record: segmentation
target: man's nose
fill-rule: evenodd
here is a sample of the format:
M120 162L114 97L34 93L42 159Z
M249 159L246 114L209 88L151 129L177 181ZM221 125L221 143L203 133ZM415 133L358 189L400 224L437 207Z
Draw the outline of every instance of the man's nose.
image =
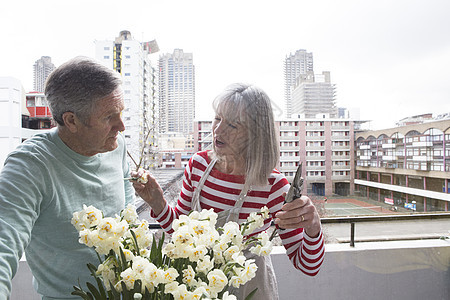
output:
M117 123L115 125L115 129L116 127L118 131L123 131L125 130L125 126L123 121L121 116L120 118L119 116Z

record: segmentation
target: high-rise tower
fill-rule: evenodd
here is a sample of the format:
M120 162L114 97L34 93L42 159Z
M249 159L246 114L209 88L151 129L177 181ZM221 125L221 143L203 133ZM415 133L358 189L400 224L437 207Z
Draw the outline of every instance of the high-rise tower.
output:
M38 60L36 61L33 68L34 68L34 91L37 92L44 92L45 82L47 78L50 74L55 68L54 64L51 61L51 57L47 56L43 56Z
M156 70L152 66L149 58L149 54L159 51L156 41L144 42L144 43L134 39L129 31L121 31L119 36L114 41L108 40L95 42L96 48L96 58L106 66L119 72L122 75L125 109L122 116L126 129L124 133L128 149L135 161L143 159L141 167L153 167L156 161L155 151L157 142L158 122L158 116L156 82Z
M295 52L295 54L291 54L285 58L284 67L285 96L286 111L285 113L288 118L290 118L292 113L292 100L291 93L292 95L292 90L296 85L296 81L299 75L304 74L308 72L313 72L313 56L312 52L308 52L304 49L300 49Z
M182 49L175 49L172 55L168 53L160 56L159 61L159 85L160 133L175 132L180 132L186 135L193 132L193 122L195 115L195 68L193 62L193 53L184 53Z
M307 118L314 118L318 115L324 115L329 118L334 118L338 117L338 110L335 104L335 84L331 84L330 71L325 71L320 74L315 74L309 70L306 74L300 74L297 79L296 84L291 91L291 97L292 101L291 110L291 115L302 115Z

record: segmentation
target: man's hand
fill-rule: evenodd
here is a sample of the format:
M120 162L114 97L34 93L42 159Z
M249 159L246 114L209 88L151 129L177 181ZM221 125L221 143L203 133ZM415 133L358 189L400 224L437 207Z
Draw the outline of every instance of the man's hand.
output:
M304 228L306 233L311 237L316 237L320 234L321 228L320 218L317 211L310 198L306 196L302 196L299 198L295 198L292 202L284 204L281 211L276 213L274 222L281 228L287 229Z

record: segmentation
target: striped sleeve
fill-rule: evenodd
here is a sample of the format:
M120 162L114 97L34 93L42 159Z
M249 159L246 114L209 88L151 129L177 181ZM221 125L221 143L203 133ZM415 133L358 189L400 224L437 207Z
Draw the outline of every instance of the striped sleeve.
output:
M207 165L206 161L201 159L198 155L194 155L189 161L185 169L183 179L182 185L176 207L172 207L167 203L162 211L158 216L151 210L151 217L155 219L161 226L164 231L170 234L173 232L172 225L173 221L177 218L182 214L188 214L191 210L191 201L194 189L193 185L193 181L199 182L201 175L195 169L205 170Z
M325 251L324 246L324 240L322 230L317 238L310 238L303 230L303 228L299 228L297 229L288 229L282 230L278 229L279 235L286 250L286 253L294 267L309 276L315 276L319 271L323 261ZM279 211L284 203L283 193L288 191L289 187L289 184L284 176L280 175L281 178L272 185L271 196L269 203L273 203L271 204L278 209L272 215Z

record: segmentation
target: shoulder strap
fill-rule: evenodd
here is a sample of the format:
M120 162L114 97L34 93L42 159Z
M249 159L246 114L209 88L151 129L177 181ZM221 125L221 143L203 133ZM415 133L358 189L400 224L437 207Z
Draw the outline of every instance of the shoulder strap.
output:
M214 158L207 167L200 180L197 187L195 188L191 201L191 210L200 211L201 211L200 203L199 196L200 198L200 193L208 176L217 161L217 158Z

